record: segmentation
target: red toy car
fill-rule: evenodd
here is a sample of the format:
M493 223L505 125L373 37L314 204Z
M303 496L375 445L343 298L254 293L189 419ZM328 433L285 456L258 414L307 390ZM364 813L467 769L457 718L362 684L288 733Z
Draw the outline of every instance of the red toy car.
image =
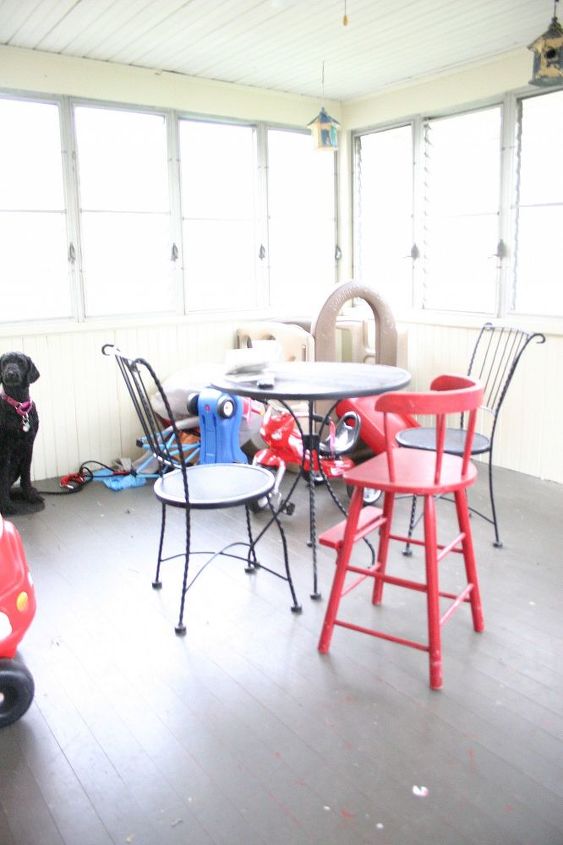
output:
M308 451L303 455L302 439L293 417L288 411L275 411L269 406L263 419L260 433L267 446L256 453L253 463L277 469L275 487L269 498L277 509L281 503L280 484L288 464L299 464L305 473L312 471L315 480L321 482L324 476L328 479L341 477L343 473L354 466L354 460L346 454L354 449L359 439L377 455L385 450L384 414L374 411L374 396L341 400L335 407L338 423L329 420L329 437L319 444L320 468L319 461L314 458L312 469ZM388 414L388 423L392 428L392 435L406 428L419 426L418 420L409 415ZM364 498L365 504L374 504L381 492L377 490L370 491L366 488ZM266 506L266 500L257 502L252 510L258 510ZM293 513L293 505L288 502L286 509L288 513Z
M27 667L14 659L18 645L32 622L36 609L35 593L28 567L20 535L13 524L0 518L0 728L15 722L27 711L33 699L34 693L34 680Z
M303 444L301 434L290 411L281 411L269 406L263 418L260 433L267 446L255 454L253 464L277 469L275 485L269 498L276 509L280 506L282 499L279 488L288 464L299 466L304 474L312 473L316 483L328 479L342 477L343 473L354 466L353 460L344 454L354 448L358 438L360 423L358 415L354 412L345 413L336 425L329 420L329 434L327 439L319 443L319 456L313 454L313 461L308 450L303 453ZM265 501L260 500L252 509L258 510L267 505ZM293 503L286 503L286 512L291 515L294 507Z

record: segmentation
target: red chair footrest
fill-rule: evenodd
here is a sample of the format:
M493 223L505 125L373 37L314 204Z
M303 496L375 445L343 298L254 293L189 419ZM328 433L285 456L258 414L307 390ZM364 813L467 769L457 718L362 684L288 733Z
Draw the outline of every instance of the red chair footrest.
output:
M362 509L359 516L358 525L354 537L354 542L362 538L381 525L383 521L383 513L382 509L371 506L367 506ZM342 544L347 520L345 519L321 534L317 541L322 545L338 550Z

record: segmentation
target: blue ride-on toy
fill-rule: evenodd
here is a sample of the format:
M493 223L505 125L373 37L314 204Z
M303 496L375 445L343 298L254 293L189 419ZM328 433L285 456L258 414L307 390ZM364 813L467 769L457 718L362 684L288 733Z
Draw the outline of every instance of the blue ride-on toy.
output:
M248 463L248 458L240 447L240 431L243 409L243 403L240 398L206 386L199 392L191 395L188 400L187 409L190 414L199 416L200 440L199 463Z

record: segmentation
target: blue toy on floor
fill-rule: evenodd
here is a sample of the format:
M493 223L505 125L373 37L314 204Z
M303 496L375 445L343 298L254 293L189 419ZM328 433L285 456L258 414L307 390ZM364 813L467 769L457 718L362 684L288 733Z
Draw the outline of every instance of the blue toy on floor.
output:
M191 396L188 402L188 411L192 414L198 414L200 429L200 446L199 463L248 463L248 458L240 447L240 428L243 410L243 402L240 398L209 387Z

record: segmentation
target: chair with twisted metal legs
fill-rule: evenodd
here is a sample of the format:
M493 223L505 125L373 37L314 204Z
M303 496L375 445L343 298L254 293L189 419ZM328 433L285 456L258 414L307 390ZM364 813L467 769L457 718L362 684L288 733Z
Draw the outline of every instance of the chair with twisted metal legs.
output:
M169 560L183 557L184 563L179 616L175 631L179 635L185 634L184 614L186 594L205 567L219 556L223 555L245 561L247 573L263 569L287 582L291 593L293 612L300 612L289 565L286 538L276 512L271 507L272 517L279 530L283 553L283 571L272 569L259 562L256 556L255 547L263 532L253 537L248 506L261 499L268 499L274 484L274 476L265 468L239 463L223 463L190 465L186 456L179 425L174 419L167 397L157 376L150 364L142 358L129 358L111 343L102 347L103 354L115 357L142 428L145 448L149 449L158 464L158 477L154 486L155 495L161 503L161 523L156 572L152 585L156 590L161 587L161 564ZM247 540L228 544L216 552L194 551L191 546L191 514L193 510L225 509L236 506L245 506ZM183 509L185 516L185 547L181 552L167 557L163 556L167 507ZM151 396L156 389L170 422L165 427L151 405ZM195 575L189 578L190 557L197 554L207 554L208 559ZM233 552L234 547L243 545L248 548L245 556Z
M481 382L484 388L482 411L488 419L487 432L476 433L473 441L472 455L488 454L488 480L491 516L470 507L470 511L492 524L494 529L494 546L500 548L503 544L500 538L493 483L493 451L499 415L507 392L521 357L532 340L543 344L546 337L540 333L530 333L514 327L486 322L481 329L472 353L467 374ZM397 443L402 447L429 450L434 449L435 433L431 427L419 427L401 430L396 437ZM447 428L444 450L449 454L463 455L466 433L462 413L459 428ZM417 522L416 515L416 497L413 497L408 535L410 540ZM403 552L410 555L410 541Z
M466 376L443 375L435 379L428 393L389 393L376 398L375 409L384 413L386 451L345 473L344 478L354 489L347 520L320 536L319 543L337 549L336 570L318 647L321 653L328 653L335 625L428 652L430 687L438 690L442 685L441 627L456 609L466 603L470 604L474 629L479 632L484 630L483 617L466 491L476 481L477 471L470 458L477 411L484 391L479 383ZM369 578L373 579L371 598L373 605L380 605L385 583L426 593L428 642L415 641L343 619L339 614L340 599ZM421 582L387 574L387 562L390 540L404 542L406 537L392 533L395 497L405 494L415 494L424 498L424 539L411 541L424 547L426 579ZM387 418L393 413L431 414L436 417L434 451L396 448L394 431ZM459 532L447 545L438 544L436 498L445 493L454 494ZM463 555L467 583L458 595L440 589L439 566L450 551ZM459 412L468 413L468 425L463 456L445 454L446 414ZM361 566L352 561L355 543L374 530L380 531L376 564L372 566ZM363 507L364 488L377 488L384 492L384 508ZM442 615L439 602L444 597L452 601ZM355 579L350 583L350 573Z

